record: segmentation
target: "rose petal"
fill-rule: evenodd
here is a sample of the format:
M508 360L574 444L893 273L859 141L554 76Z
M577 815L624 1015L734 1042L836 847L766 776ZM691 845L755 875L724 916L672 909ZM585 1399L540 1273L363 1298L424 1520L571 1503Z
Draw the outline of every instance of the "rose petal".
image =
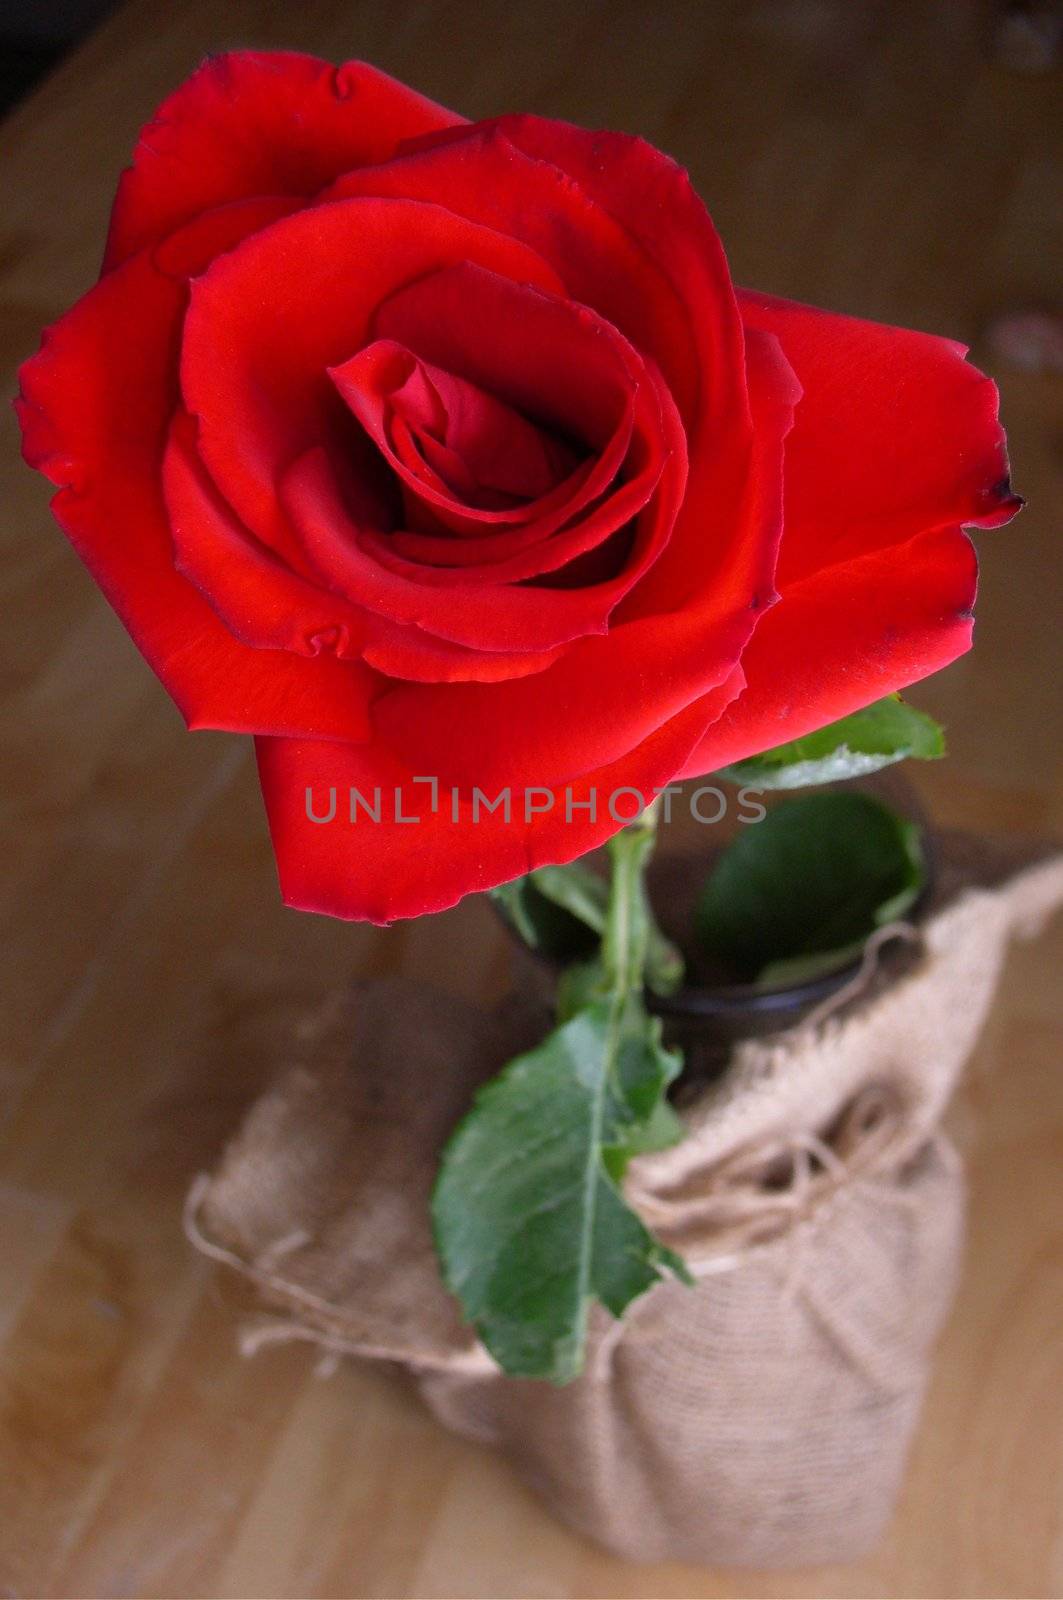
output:
M363 611L344 597L291 571L277 556L248 533L219 494L202 465L196 447L196 426L187 414L179 411L172 423L163 458L162 477L178 571L193 581L236 637L255 648L317 656L324 651L342 659L359 661L366 631Z
M431 639L419 629L402 627L370 613L326 587L312 584L292 571L239 524L202 467L194 445L194 423L184 413L173 427L165 455L163 476L178 569L191 579L236 636L257 649L291 651L304 656L331 655L342 660L382 665L398 676L431 681L489 681L534 673L553 663L557 652L488 653L466 650ZM362 722L358 736L364 737L368 725ZM367 691L373 680L367 673Z
M779 566L779 587L834 562L880 546L906 542L919 531L954 524L1000 525L1022 504L1010 491L1004 435L997 418L997 393L994 384L964 359L964 347L946 339L836 314L744 291L740 303L747 324L777 336L803 387L804 396L786 452L786 532Z
M403 152L390 161L343 175L327 194L336 198L360 195L399 196L445 204L452 211L529 243L559 273L572 300L594 308L658 365L686 423L691 422L699 385L692 344L696 335L689 314L671 282L644 247L557 162L527 155L508 137L506 120L474 124L460 130L460 138ZM558 123L561 129L589 142L597 137ZM379 336L405 337L400 329L379 325ZM710 273L717 268L714 257L705 264Z
M374 703L374 727L412 770L436 773L449 782L498 786L508 780L516 728L526 769L546 785L618 760L657 727L730 677L773 591L749 587L773 567L782 524L783 441L791 424L796 396L790 372L774 339L751 331L748 362L750 390L758 418L750 459L735 491L737 504L727 504L726 534L741 554L722 585L697 588L694 575L686 604L670 613L616 621L605 636L578 640L540 677L494 685L391 686ZM714 537L711 523L702 532L706 541Z
M431 364L462 377L518 411L598 452L605 450L643 366L642 357L620 331L594 309L532 284L513 280L469 261L428 274L388 296L377 310L372 327L377 338L404 346Z
M724 251L703 202L678 164L644 140L620 133L592 132L552 119L521 115L498 118L497 128L514 146L535 161L552 163L580 188L588 199L622 226L674 287L688 317L699 384L697 415L686 418L693 429L690 451L719 423L728 419L744 402L742 329Z
M544 487L541 494L521 505L501 508L473 506L453 484L444 482L439 473L449 468L453 478L462 469L462 459L435 467L438 456L425 455L425 439L415 440L410 432L409 416L396 417L393 410L395 386L411 380L410 361L419 361L405 347L390 340L378 340L329 373L335 385L408 491L407 503L422 501L426 512L473 547L450 554L451 564L487 561L499 554L489 537L498 530L517 530L515 549L546 538L593 499L605 492L622 465L632 429L630 387L616 396L617 419L614 430L597 462L573 467L563 480ZM438 380L439 368L422 364L419 371ZM514 541L509 538L500 553L514 549ZM475 492L474 480L470 481L465 493ZM537 431L525 422L528 432Z
M391 400L394 408L414 430L422 447L445 446L448 465L455 457L464 466L463 480L473 482L473 494L496 493L510 500L531 501L550 492L574 469L579 458L557 435L528 421L517 409L502 402L494 394L453 373L415 358L414 367L425 377L442 404L444 415L439 434L434 436L428 418L418 406L416 396L410 392L413 371Z
M651 146L625 135L592 133L562 123L530 117L509 117L427 137L388 163L348 174L330 192L338 194L405 194L443 199L450 208L524 238L563 275L570 296L595 308L659 365L684 421L691 464L686 497L667 549L624 606L629 615L675 611L699 590L764 595L772 589L774 550L761 541L743 547L731 531L746 526L749 510L738 505L747 484L752 448L742 329L723 251L704 206L679 167ZM781 405L792 398L792 376L784 361L778 363Z
M896 548L879 548L816 572L788 587L782 601L763 618L742 657L748 688L709 730L686 764L684 777L707 773L813 731L941 669L970 647L978 567L970 541L958 528L931 530Z
M977 569L972 546L955 524L1000 525L1022 505L1008 485L1004 436L998 422L996 387L963 359L963 347L940 338L849 318L747 292L740 299L749 326L775 330L805 387L786 453L785 532L779 569L780 603L762 622L743 658L750 686L691 760L690 773L709 770L802 736L939 670L970 647Z
M122 175L113 210L105 262L105 271L212 207L265 194L310 197L354 166L387 160L405 139L464 122L460 118L364 62L351 61L340 67L300 53L243 51L212 56L163 102L140 136L131 167Z
M634 546L622 569L609 579L575 590L535 588L497 581L504 568L493 569L494 581L488 585L467 569L427 568L390 556L383 538L365 535L349 520L325 451L310 450L285 474L280 500L309 557L333 587L386 619L418 628L457 645L497 652L544 651L607 629L610 613L665 547L682 493L685 470L682 436L666 391L660 385L651 402L648 385L644 402L657 405L656 427L639 434L640 452L633 457L634 512L656 482L658 490L637 521ZM614 503L606 502L606 513L617 516ZM624 506L622 489L615 504Z
M354 738L363 736L371 675L361 665L249 649L232 635L194 585L177 572L159 478L160 459L176 393L174 374L176 343L188 290L176 266L190 271L278 213L278 202L255 201L211 213L188 228L155 258L144 252L110 274L47 333L40 353L23 366L20 410L26 459L60 486L52 505L55 516L191 727Z
M448 264L468 259L508 276L551 290L561 287L555 273L529 248L431 204L366 198L305 209L260 232L220 259L194 284L182 351L181 380L186 409L200 420L199 447L206 466L236 515L258 537L296 568L299 557L277 499L278 479L293 459L322 441L341 456L353 429L327 373L367 342L372 316L382 300L402 284Z
M339 917L367 919L382 923L448 908L468 893L482 891L542 865L569 862L609 838L659 788L668 783L715 710L698 705L667 723L619 762L556 789L549 809L524 820L525 806L546 807L548 795L524 793L535 777L513 749L520 776L511 778L511 821L482 807L474 823L472 791L459 793L458 822L452 820L453 797L445 788L438 792L438 808L433 814L431 786L384 747L269 739L256 740L260 776L284 900L291 906ZM379 795L380 822L372 821L356 803L357 822L350 824L349 791L353 786L373 808ZM307 816L307 795L316 814L327 817L331 789L336 793L336 814L331 822L314 823ZM396 789L401 814L420 821L395 822ZM585 807L594 790L595 818Z

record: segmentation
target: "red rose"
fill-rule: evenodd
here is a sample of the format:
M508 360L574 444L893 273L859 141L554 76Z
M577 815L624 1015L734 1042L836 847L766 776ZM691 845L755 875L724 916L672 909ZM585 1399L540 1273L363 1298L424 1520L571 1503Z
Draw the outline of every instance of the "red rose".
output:
M295 54L235 54L211 60L162 106L119 185L102 279L52 330L22 376L25 456L58 484L56 515L191 726L253 732L285 899L306 909L381 920L439 909L539 864L570 861L618 829L607 798L716 768L821 726L946 664L969 645L976 562L960 524L998 525L1014 511L994 390L953 343L734 290L712 223L682 170L642 140L522 115L470 125L361 63L338 68ZM319 815L335 788L339 813L327 827L307 816L307 790ZM513 801L473 820L473 790ZM347 820L351 788L382 816Z

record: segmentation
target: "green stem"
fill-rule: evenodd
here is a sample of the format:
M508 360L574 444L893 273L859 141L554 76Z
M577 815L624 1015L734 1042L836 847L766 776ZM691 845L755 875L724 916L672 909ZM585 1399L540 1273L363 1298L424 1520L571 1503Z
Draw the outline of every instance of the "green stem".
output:
M611 987L627 994L641 991L644 982L657 993L674 993L683 976L683 959L677 948L662 934L653 915L646 886L646 870L656 845L659 803L656 799L644 812L611 840L608 846L613 870L602 943L602 961Z
M644 880L645 867L653 848L656 823L647 812L626 827L609 842L612 876L602 941L602 961L611 990L625 997L641 989L645 969L647 948L647 903Z

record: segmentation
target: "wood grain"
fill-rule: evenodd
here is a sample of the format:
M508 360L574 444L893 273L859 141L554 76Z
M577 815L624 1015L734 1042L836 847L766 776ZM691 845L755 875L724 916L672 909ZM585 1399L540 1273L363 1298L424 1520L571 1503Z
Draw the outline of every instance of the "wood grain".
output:
M1060 931L1015 954L956 1116L972 1161L972 1232L962 1293L947 1333L898 1519L879 1552L848 1569L762 1575L626 1567L554 1525L493 1455L444 1435L397 1383L349 1364L321 1377L310 1351L289 1347L243 1362L233 1350L233 1307L179 1234L179 1205L192 1174L210 1164L269 1068L275 1038L301 1004L354 972L405 968L471 994L499 984L501 954L490 917L476 902L421 925L376 932L299 916L280 907L248 748L220 734L190 736L49 519L44 487L17 463L14 424L3 411L2 503L3 1007L0 1023L0 1593L47 1596L1047 1596L1063 1591L1063 1076L1060 1072ZM946 332L972 342L999 306L1048 302L1059 292L1059 77L1013 77L987 64L988 9L967 0L767 0L746 4L685 0L303 0L188 0L166 8L138 0L119 12L7 122L0 159L0 350L9 372L96 271L113 183L148 112L206 51L239 44L303 47L337 59L361 54L473 117L518 107L643 133L686 163L714 212L740 281L851 311ZM1059 566L1055 543L1063 414L1058 376L1000 374L1018 484L1032 504L1012 531L984 536L978 649L913 697L949 723L952 758L919 778L943 821L1005 832L1061 832Z

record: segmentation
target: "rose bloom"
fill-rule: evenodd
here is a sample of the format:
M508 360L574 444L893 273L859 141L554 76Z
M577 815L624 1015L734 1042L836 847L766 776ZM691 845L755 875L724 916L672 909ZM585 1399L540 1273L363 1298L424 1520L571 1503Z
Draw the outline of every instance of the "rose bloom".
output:
M22 374L25 457L57 484L56 516L191 727L253 733L283 894L296 907L376 921L419 914L597 846L621 825L606 802L621 786L644 795L809 732L945 665L970 645L977 564L962 525L997 526L1015 511L993 386L954 343L735 289L710 218L681 168L642 140L521 114L470 124L361 62L338 67L295 53L238 53L210 59L157 112L118 187L100 282L52 328ZM340 802L330 827L308 817L307 789L320 815L334 787ZM382 814L347 818L352 787ZM472 802L511 791L511 817Z

